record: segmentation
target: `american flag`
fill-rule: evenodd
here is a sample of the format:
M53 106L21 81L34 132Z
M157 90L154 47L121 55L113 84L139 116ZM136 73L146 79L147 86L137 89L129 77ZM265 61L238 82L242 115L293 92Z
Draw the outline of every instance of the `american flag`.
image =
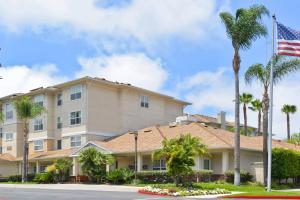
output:
M285 26L280 23L277 22L277 41L278 43L277 48L277 52L279 55L294 56L300 57L300 31L297 31L289 27Z

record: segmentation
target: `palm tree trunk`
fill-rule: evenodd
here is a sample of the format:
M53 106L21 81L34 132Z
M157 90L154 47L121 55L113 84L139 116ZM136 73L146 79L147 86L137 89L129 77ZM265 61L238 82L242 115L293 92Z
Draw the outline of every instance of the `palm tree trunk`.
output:
M247 110L245 102L243 105L244 122L244 135L248 136L246 135L248 135L247 128Z
M233 66L235 81L235 137L234 156L234 184L236 185L240 185L240 110L239 91L239 73L240 61L240 57L238 51L238 49L235 49L235 52L233 62Z
M258 114L258 126L257 135L260 135L261 131L261 109L259 109Z
M264 87L263 104L263 110L262 108L263 116L263 159L264 177L264 184L266 187L267 183L267 177L268 159L268 115L269 103L268 90L268 86L266 86Z
M21 164L23 164L22 168L23 166L22 175L22 182L27 182L28 168L28 137L27 139L29 130L28 128L28 124L27 121L24 121L23 126L24 135L23 136L23 163Z
M287 113L287 138L289 141L290 137L290 120L289 113Z

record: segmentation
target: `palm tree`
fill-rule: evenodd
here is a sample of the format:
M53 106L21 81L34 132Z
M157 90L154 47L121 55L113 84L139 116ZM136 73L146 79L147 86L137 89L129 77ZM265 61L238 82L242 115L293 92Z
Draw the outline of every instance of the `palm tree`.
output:
M265 67L263 64L255 64L249 67L245 74L245 79L246 83L250 84L255 79L259 81L263 86L262 110L263 116L263 153L264 173L264 182L266 185L267 176L268 156L267 149L268 127L268 119L269 101L269 97L268 92L270 83L269 81L270 77L270 73L271 59ZM296 59L288 59L283 56L276 55L274 58L273 75L273 83L278 84L280 80L281 80L287 75L300 69L300 60Z
M227 35L231 41L234 51L233 64L233 68L235 80L235 138L234 161L234 169L235 173L234 184L236 185L240 185L240 120L240 115L239 110L240 106L239 95L239 73L240 65L241 61L239 52L241 48L243 50L249 49L252 43L253 42L260 37L267 35L267 28L262 24L261 20L263 16L269 14L268 10L262 5L256 5L247 9L241 8L237 10L234 16L228 12L224 12L220 13L220 17L226 28Z
M251 104L252 106L248 108L251 109L253 111L258 112L258 120L257 133L255 134L260 135L261 131L261 118L262 106L262 102L258 99L257 99L251 102Z
M253 100L253 95L248 93L242 93L244 94L240 95L240 103L244 104L243 105L243 109L244 121L244 134L247 135L248 135L247 124L247 106L250 102L251 104L252 98Z
M27 96L24 96L14 102L14 104L17 114L18 119L21 121L23 128L23 163L22 178L22 182L27 182L28 168L28 143L29 125L29 121L34 118L40 115L45 111L44 107L41 106L35 103Z
M290 114L294 114L297 110L297 107L294 105L292 105L284 104L281 110L282 112L286 114L287 120L287 140L290 140Z

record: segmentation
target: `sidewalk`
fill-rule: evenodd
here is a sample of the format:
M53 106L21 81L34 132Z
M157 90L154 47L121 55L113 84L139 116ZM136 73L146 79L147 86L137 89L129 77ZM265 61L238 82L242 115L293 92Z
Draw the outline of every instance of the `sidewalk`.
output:
M125 192L138 192L138 190L142 188L138 187L132 186L127 186L107 185L98 185L80 184L0 184L0 188L11 188L30 189L51 189L68 190L72 190L97 191L106 191Z

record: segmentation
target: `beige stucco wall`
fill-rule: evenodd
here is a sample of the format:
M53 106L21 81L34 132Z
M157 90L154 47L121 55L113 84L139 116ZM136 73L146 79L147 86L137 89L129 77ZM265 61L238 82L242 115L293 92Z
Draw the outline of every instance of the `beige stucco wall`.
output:
M0 177L9 177L7 176L19 174L19 167L18 162L1 161L0 162Z

